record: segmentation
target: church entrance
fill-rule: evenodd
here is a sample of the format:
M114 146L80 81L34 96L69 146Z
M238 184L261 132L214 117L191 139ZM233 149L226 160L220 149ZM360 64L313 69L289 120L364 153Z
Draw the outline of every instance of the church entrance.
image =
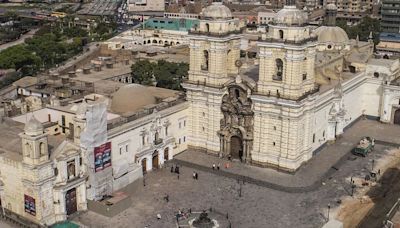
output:
M399 125L400 125L400 109L397 109L394 114L394 116L393 123Z
M169 157L169 148L167 148L169 147L165 148L164 153L164 161L168 161Z
M159 158L158 151L156 151L153 153L152 164L152 168L154 169L158 169L159 167Z
M65 196L66 208L67 215L70 215L76 212L77 210L77 203L76 188L74 188L67 191Z
M231 145L230 151L231 149L230 153L233 159L238 159L242 160L243 152L243 143L241 138L237 136L232 136L231 138L230 147Z

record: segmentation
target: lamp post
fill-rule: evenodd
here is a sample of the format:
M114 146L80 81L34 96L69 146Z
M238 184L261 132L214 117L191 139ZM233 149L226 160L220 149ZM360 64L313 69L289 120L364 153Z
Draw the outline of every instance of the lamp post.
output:
M375 161L376 160L372 159L372 165L371 169L372 167L371 171L373 172L374 168L374 165Z
M352 179L351 186L352 191L351 192L351 196L353 196L354 190L355 186L356 187L353 180Z
M327 219L329 222L329 217L330 209L331 207L329 203L328 204L328 210Z

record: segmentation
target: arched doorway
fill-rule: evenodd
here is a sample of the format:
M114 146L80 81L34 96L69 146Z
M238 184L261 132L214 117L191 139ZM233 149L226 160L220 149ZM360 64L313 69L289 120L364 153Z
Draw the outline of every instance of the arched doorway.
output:
M237 136L232 136L230 142L230 153L233 159L238 159L242 160L243 152L243 143L241 138Z
M76 212L77 210L77 199L76 188L75 188L68 190L65 195L65 203L67 215L70 215Z
M143 173L146 173L147 167L147 160L145 157L144 160L143 158L141 162L142 168Z
M400 109L397 109L394 114L394 116L393 123L399 125L400 125Z
M164 161L168 161L169 157L169 148L168 147L164 149Z
M158 151L154 151L152 159L152 168L154 169L158 169L159 167L159 158Z

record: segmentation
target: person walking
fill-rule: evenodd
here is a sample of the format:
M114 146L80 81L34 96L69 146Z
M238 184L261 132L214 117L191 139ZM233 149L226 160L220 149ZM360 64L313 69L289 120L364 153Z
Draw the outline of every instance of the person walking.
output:
M170 171L172 174L174 171L174 165L172 165Z
M195 175L195 179L198 180L198 173L196 171Z
M214 171L216 167L215 163L213 163L212 168Z
M220 163L218 163L217 168L217 170L220 170Z
M193 171L193 179L196 179L196 172Z

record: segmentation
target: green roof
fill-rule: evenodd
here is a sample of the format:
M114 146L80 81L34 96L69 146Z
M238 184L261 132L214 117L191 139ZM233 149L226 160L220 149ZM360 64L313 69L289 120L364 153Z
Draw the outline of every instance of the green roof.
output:
M162 29L178 31L189 31L193 26L198 25L199 21L197 19L193 19L173 18L151 18L147 20L146 19L144 27L148 29Z
M80 226L74 223L68 221L64 221L66 222L58 223L56 224L51 226L51 228L79 228Z

